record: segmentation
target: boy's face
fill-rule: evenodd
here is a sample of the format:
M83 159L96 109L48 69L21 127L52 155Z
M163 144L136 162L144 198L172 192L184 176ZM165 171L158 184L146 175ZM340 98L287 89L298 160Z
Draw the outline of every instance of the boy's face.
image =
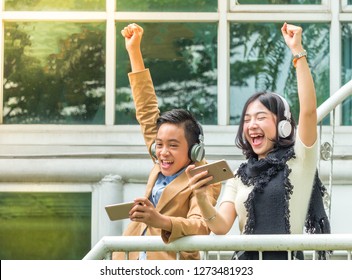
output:
M188 156L188 143L185 136L185 132L183 126L173 124L169 123L163 123L160 127L157 133L156 142L156 156L159 162L162 174L166 176L170 176L175 174L183 168L189 165L191 161Z

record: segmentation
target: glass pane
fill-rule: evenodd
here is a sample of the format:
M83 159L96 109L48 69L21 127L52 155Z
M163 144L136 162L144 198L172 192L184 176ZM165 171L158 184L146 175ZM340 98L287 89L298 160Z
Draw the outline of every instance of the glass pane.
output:
M74 0L64 1L42 0L5 0L5 10L12 11L105 11L105 4L106 0Z
M352 23L342 23L342 68L342 81L343 85L352 80ZM342 116L343 114L342 121L343 125L352 125L352 97L348 97L343 103L342 108Z
M4 83L4 123L11 124L105 124L104 102L105 98L105 23L97 23L39 22L35 23L21 22L5 22Z
M292 56L281 35L281 24L265 23L255 23L251 24L245 23L233 23L230 27L231 36L230 59L230 124L239 124L240 117L245 101L254 93L260 91L269 91L276 92L286 97L289 101L293 117L297 121L299 108L295 70L292 64ZM308 53L308 61L312 70L319 105L329 97L329 24L301 24L304 31L302 41L305 42L304 46Z
M294 5L301 4L321 4L322 0L238 0L236 1L240 4L282 4L296 4ZM235 1L237 0L233 0Z
M150 69L158 98L161 112L175 108L183 108L191 110L202 124L217 124L217 23L139 23L144 29L142 48L146 67ZM126 25L118 22L117 27L117 89L116 120L118 124L136 123L134 106L132 101L127 74L130 70L130 65L124 44L124 40L119 31Z
M0 259L5 260L78 260L83 258L90 250L91 236L91 193L0 193Z
M139 11L148 12L152 11L173 12L217 12L217 1L211 0L158 0L127 0L116 0L117 11Z

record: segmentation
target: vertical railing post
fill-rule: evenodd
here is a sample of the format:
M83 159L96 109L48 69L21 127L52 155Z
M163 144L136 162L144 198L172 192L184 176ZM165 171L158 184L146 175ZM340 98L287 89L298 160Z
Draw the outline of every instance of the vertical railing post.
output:
M107 236L118 236L122 234L122 228L123 226L122 221L110 221L106 212L105 211L105 206L111 204L123 202L123 187L124 183L121 177L117 175L107 175L99 182L93 186L92 199L92 245L96 244L102 237Z

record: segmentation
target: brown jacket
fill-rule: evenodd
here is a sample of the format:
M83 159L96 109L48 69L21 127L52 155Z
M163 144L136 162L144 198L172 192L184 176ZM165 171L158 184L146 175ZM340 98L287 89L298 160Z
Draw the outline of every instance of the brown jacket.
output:
M146 236L160 236L166 244L184 236L193 235L208 235L210 231L203 219L195 197L189 188L187 175L183 172L168 185L164 190L155 209L162 214L170 217L172 224L172 232L167 232L158 228L148 227L146 224L137 222L130 222L123 235L128 236L141 236L146 229ZM149 176L145 193L145 197L149 197L151 193L160 171L159 165L155 161L150 152L150 148L155 140L156 134L156 121L159 116L159 112L157 100L149 70L147 69L143 71L135 73L129 73L129 77L136 109L136 118L140 124L146 145L153 160L154 166ZM174 252L147 252L147 260L176 259L176 253ZM221 189L221 184L219 183L208 189L210 202L215 205ZM199 252L180 252L180 259L199 259ZM113 252L113 259L124 259L125 256L123 252ZM129 252L129 259L133 260L138 259L139 252ZM196 165L206 164L204 160Z

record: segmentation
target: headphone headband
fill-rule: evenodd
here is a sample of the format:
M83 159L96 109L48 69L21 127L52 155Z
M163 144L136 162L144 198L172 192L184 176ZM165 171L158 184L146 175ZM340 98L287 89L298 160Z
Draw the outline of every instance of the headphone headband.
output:
M284 105L285 111L284 109L284 114L285 118L289 121L291 118L291 114L289 105L286 99L280 95L278 93L277 95L282 101Z

